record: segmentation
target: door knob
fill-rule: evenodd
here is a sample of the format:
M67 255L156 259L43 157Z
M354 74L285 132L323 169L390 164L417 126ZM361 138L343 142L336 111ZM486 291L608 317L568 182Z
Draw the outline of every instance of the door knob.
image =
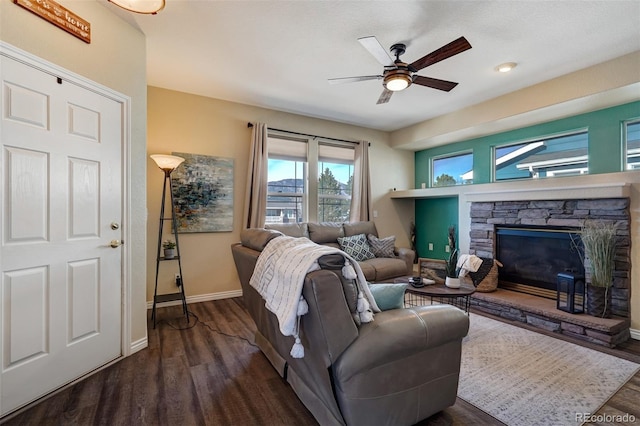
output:
M110 245L112 248L116 248L124 244L124 241L120 240L111 240Z

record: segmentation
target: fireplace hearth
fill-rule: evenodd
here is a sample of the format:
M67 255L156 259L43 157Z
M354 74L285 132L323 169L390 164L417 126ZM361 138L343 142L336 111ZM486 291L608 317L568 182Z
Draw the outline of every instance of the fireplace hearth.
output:
M532 227L542 230L549 229L579 229L587 220L596 220L612 222L616 225L618 240L612 294L612 314L629 318L630 258L630 235L629 198L609 198L607 199L550 200L480 202L471 202L470 253L482 257L493 257L505 264L505 261L497 256L496 247L496 228L517 226ZM540 271L549 269L550 260L540 260L538 267ZM585 274L588 283L590 278L587 267ZM508 270L513 265L504 265Z
M630 229L629 198L608 198L603 199L545 200L531 200L480 202L472 202L470 206L470 254L497 259L505 265L500 273L498 294L480 293L471 300L472 305L488 312L549 330L611 345L628 337L630 294ZM618 245L615 261L614 280L612 290L612 315L622 321L608 331L584 325L593 318L585 314L568 314L553 308L541 310L536 306L544 300L554 304L550 299L555 298L557 273L567 272L585 276L588 284L590 280L589 268L584 268L571 240L587 220L614 222L617 231ZM510 294L517 295L518 302L509 302Z

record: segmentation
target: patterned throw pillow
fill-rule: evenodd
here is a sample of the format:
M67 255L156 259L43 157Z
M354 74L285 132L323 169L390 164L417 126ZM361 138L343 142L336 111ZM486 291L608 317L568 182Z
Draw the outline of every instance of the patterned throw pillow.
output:
M375 257L374 253L372 252L366 237L364 234L353 235L355 236L343 237L339 237L338 242L341 249L357 261L364 261Z
M368 237L369 244L375 256L376 257L380 257L395 258L396 256L394 252L395 246L395 236L391 236L386 238L380 239L373 235L374 234L369 234Z

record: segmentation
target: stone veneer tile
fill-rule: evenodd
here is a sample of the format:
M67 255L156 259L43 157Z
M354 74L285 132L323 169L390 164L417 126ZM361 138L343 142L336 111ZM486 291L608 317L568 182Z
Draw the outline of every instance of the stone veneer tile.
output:
M597 199L552 200L510 201L471 203L472 219L470 234L470 253L483 257L494 257L494 247L493 234L495 226L503 224L525 225L581 227L586 220L599 220L616 223L619 248L616 254L616 269L614 273L614 286L612 290L612 306L614 314L628 318L629 312L630 239L629 198ZM519 314L502 312L502 316L518 317Z

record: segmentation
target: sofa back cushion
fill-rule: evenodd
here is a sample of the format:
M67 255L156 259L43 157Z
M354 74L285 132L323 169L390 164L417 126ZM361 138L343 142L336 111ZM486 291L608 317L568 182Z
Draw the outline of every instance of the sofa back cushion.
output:
M344 231L345 236L352 236L360 234L368 235L371 234L377 237L378 235L375 225L374 221L360 221L362 222L343 223Z
M274 238L283 235L280 231L259 228L249 228L241 231L240 237L242 245L257 251L262 251L268 242Z
M309 236L310 240L318 244L322 244L333 243L337 244L338 238L345 236L342 223L325 222L317 223L309 222L308 224Z
M309 238L309 234L308 227L306 222L301 223L297 223L287 223L286 224L280 223L269 224L265 225L265 229L271 229L276 230L281 232L285 235L292 237L305 237Z

